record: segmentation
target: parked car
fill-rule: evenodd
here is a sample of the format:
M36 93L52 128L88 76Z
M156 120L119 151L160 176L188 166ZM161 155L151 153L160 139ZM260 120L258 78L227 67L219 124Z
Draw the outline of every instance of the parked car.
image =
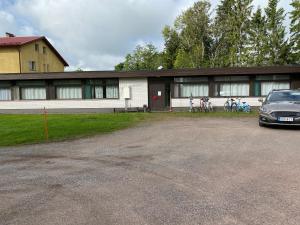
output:
M300 90L272 90L263 102L261 99L262 105L259 112L259 126L270 125L293 125L300 126Z

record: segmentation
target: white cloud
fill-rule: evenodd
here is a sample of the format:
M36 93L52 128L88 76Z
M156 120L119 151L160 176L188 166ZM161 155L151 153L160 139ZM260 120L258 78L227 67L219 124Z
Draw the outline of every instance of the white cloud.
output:
M163 48L161 31L166 24L173 24L174 19L179 15L181 11L192 5L197 0L58 0L14 0L6 10L3 10L0 3L0 32L10 31L20 35L42 35L47 36L54 45L70 64L72 69L80 67L84 69L101 70L113 69L113 66L123 60L125 55L133 50L138 43L154 43L159 49ZM212 6L216 7L217 0L212 0ZM261 0L255 0L256 4L266 2Z
M174 18L177 16L182 7L194 1L178 0L73 0L62 0L58 1L50 0L18 0L14 6L14 10L34 27L38 28L41 34L51 37L55 42L57 47L71 64L98 69L112 69L114 65L124 58L125 55L133 49L138 42L144 42L161 43L161 31L164 25L173 23Z
M8 32L12 30L15 30L16 26L15 19L13 15L9 13L4 11L0 11L0 31L2 34L6 32Z

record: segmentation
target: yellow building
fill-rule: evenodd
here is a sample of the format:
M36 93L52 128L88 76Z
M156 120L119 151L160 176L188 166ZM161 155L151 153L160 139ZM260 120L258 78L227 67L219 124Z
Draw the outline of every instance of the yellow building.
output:
M29 73L36 72L40 73L47 72L63 72L64 68L68 66L68 63L64 59L45 37L34 36L28 37L17 37L11 34L6 33L6 37L0 37L0 73Z

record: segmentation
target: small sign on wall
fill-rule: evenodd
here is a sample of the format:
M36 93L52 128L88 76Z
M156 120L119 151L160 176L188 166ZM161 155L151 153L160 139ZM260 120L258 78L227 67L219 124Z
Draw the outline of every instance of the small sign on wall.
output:
M158 91L158 96L162 96L162 92L160 91Z

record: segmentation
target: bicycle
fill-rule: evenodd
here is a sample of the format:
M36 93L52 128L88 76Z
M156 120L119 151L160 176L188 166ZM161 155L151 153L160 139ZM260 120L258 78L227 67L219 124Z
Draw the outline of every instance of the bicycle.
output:
M231 98L227 98L226 103L225 101L224 108L225 112L236 112L237 110L237 104L235 100L236 99Z
M189 112L195 112L193 100L194 100L192 94L191 95L189 98Z
M202 97L200 100L200 104L199 111L202 112L211 112L213 111L213 107L211 102L210 102L208 97Z
M251 112L251 106L246 102L241 102L241 98L237 98L238 101L232 98L228 98L224 105L224 110L227 112Z
M238 98L237 106L237 110L241 112L247 112L247 113L251 112L251 106L246 102L242 102L241 104L241 98Z

